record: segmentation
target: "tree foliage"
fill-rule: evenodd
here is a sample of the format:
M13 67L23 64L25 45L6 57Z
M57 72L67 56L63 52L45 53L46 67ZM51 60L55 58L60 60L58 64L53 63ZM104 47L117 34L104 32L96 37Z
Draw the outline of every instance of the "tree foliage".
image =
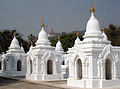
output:
M75 39L76 39L76 34L74 33L69 33L67 34L63 34L60 36L60 40L62 44L62 46L64 50L65 51L69 50L67 49L73 47ZM57 37L56 39L52 39L50 40L52 44L52 46L56 46L57 41ZM83 40L82 35L81 35L78 37L82 40Z
M28 37L28 41L30 45L32 41L32 43L35 47L35 43L37 40L37 36L36 38L33 34L29 34Z
M115 25L111 24L110 23L109 28L106 28L105 31L106 35L107 35L109 40L110 40L112 45L115 46L120 46L120 27L116 27Z
M120 46L120 26L118 26L118 27L112 24L111 25L110 23L109 28L105 28L105 32L108 38L111 42L112 45L115 46ZM9 47L11 42L13 38L13 34L14 30L10 30L4 29L6 30L0 31L0 53L5 52L8 50L8 46ZM72 33L63 34L60 36L60 40L62 44L64 51L67 51L69 47L70 48L73 47L75 39L76 39L76 32L70 32ZM37 38L38 37L36 37L32 34L28 35L28 40L26 40L22 38L23 36L19 33L17 31L16 37L20 43L18 44L21 44L22 42L25 52L26 52L28 51L30 46L30 42L33 42L33 45L35 45L34 43L36 42ZM51 44L52 46L56 46L57 40L57 38L53 39L50 39ZM83 39L83 35L80 35L79 37L82 42Z
M9 49L7 48L10 47L11 42L14 36L13 37L14 30L10 30L4 29L6 30L0 31L0 54L1 52L5 52ZM21 44L22 43L25 50L26 52L28 49L28 42L21 37L23 36L19 33L16 33L16 37L19 41L20 43L18 44Z

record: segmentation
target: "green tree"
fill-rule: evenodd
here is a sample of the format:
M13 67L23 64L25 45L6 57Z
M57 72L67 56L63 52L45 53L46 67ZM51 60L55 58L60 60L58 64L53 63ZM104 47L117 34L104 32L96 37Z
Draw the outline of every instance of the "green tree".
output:
M62 44L62 46L65 52L69 50L67 49L73 47L75 39L76 39L76 33L69 33L67 34L63 34L60 36L60 40ZM50 41L52 44L52 46L56 46L57 41L57 37L56 39L51 39ZM82 41L83 39L83 38L81 34L79 37Z
M28 35L28 40L30 44L32 42L34 46L36 44L34 43L38 40L37 39L33 34L29 34L31 35Z
M108 38L111 42L112 45L115 46L120 46L120 31L119 27L114 26L116 25L110 24L108 29L107 27L105 30L105 32Z
M0 31L0 44L1 50L0 51L5 52L9 49L7 48L10 47L11 42L14 36L13 35L13 34L15 30L10 30L4 29L6 30ZM25 52L27 52L29 48L28 47L28 42L27 41L23 39L21 34L17 32L16 35L17 40L18 39L20 45L22 43L25 50Z

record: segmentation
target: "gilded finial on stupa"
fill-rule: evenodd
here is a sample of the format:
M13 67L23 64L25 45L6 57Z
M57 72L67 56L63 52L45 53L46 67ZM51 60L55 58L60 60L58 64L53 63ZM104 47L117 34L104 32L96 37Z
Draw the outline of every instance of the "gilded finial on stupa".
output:
M79 32L77 32L76 35L79 36Z
M102 31L104 31L104 21L103 24Z
M42 17L42 22L41 27L45 27L43 19L43 15Z
M60 40L60 37L58 35L58 40Z
M54 33L53 28L51 26L50 33Z
M93 6L93 0L91 0L91 5L90 12L93 12L94 14L95 10Z
M15 29L13 35L16 36L16 31Z
M31 40L30 44L33 45L33 42Z

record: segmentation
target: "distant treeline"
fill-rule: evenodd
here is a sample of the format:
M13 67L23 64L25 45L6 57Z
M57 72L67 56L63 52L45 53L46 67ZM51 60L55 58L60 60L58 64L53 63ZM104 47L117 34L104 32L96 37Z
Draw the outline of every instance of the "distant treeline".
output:
M7 51L9 46L10 46L10 44L13 38L13 34L14 30L10 30L7 29L0 31L0 53L5 52ZM112 42L110 43L114 46L120 46L120 26L118 27L112 24L111 25L110 23L109 28L105 28L105 32L108 37L108 39ZM76 38L76 31L73 32L64 34L63 33L60 37L60 40L62 44L64 51L66 51L74 45L74 42ZM27 40L23 39L23 36L19 33L17 31L16 37L19 41L20 43L18 44L21 44L22 42L25 51L26 53L29 49L31 41L35 47L35 43L37 39L37 37L32 34L28 35L28 39ZM52 44L52 46L55 46L57 42L57 38L53 39L50 39L50 41ZM80 34L79 37L82 42L83 39L83 34Z

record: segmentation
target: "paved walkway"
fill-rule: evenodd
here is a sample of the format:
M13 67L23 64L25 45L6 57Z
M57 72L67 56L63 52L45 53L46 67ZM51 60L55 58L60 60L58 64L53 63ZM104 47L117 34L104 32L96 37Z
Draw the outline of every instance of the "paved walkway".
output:
M35 83L22 81L16 80L5 78L0 78L0 89L61 89L63 88L55 87L51 86L42 84L37 84Z
M28 81L23 78L25 77L18 77L20 78L16 77L18 78L14 77L4 78L5 77L0 77L0 89L82 89L84 88L73 87L67 86L67 81L66 80L62 80L50 81ZM116 87L114 88L103 88L106 89L120 89L120 87Z

